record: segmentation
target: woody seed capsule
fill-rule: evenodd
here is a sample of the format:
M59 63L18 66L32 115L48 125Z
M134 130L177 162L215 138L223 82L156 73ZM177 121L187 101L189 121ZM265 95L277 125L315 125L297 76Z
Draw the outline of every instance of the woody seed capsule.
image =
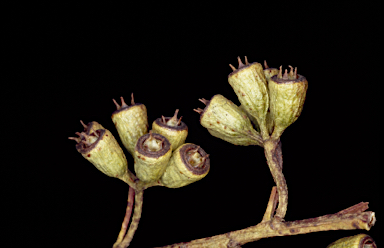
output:
M228 81L234 90L240 102L243 106L246 111L256 119L259 126L260 126L261 132L263 139L267 139L269 137L267 128L266 127L266 115L268 110L269 102L267 84L263 70L262 65L256 62L249 64L246 59L246 65L243 64L238 56L239 67L236 70L232 65L231 68L235 70L228 76Z
M177 188L185 186L194 182L200 180L205 177L208 173L210 168L210 161L209 156L203 149L196 145L191 143L187 143L182 145L174 151L166 169L164 173L161 178L161 181L163 185L169 188Z
M297 74L297 67L294 72L292 67L290 66L291 70L289 74L288 74L286 69L283 76L281 67L278 75L273 76L269 81L270 107L271 115L274 121L274 130L272 136L274 139L278 139L286 128L294 122L295 122L300 115L303 108L304 103L308 86L308 83L305 77Z
M162 116L162 118L159 118L154 121L152 125L152 132L160 134L167 138L170 143L171 143L172 151L176 149L181 145L185 143L186 138L188 134L188 129L187 125L183 122L181 120L182 116L178 120L177 115L179 110L177 109L175 112L174 116L171 118Z
M69 139L75 140L78 144L76 146L77 151L85 158L89 161L99 170L105 174L111 177L121 178L126 173L127 169L127 161L124 153L114 137L110 131L106 129L102 128L102 126L96 122L91 122L86 126L82 123L85 128L85 132L77 133L80 136L77 138L70 137ZM100 128L96 130L96 128Z
M134 167L137 176L141 181L146 182L152 182L158 180L163 174L167 166L169 160L172 154L171 145L169 141L163 136L159 134L153 133L150 130L150 133L142 136L138 140L135 148L134 159L135 162Z
M134 102L133 94L132 92L131 106L128 106L124 101L123 97L120 98L122 103L121 107L113 98L113 100L117 108L117 110L113 112L112 116L112 120L119 134L121 140L126 149L133 155L137 141L140 137L148 132L148 128L147 111L145 105L138 103Z
M245 112L242 110L232 102L219 94L212 97L210 101L203 99L200 100L206 104L205 110L200 109L194 110L200 114L200 121L201 125L208 129L209 133L214 136L233 144L246 146L251 145L257 145L262 146L262 141L260 135L253 127Z

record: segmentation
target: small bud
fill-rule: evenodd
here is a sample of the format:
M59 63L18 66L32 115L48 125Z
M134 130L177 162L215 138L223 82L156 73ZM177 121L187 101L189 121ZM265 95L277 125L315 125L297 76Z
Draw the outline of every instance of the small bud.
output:
M260 135L257 131L253 129L251 122L244 111L223 96L218 94L212 97L212 98L207 104L204 110L198 111L200 114L200 121L201 125L208 129L211 135L212 135L233 144L246 146L251 145L258 145L262 146L262 143Z
M130 153L134 155L135 146L137 141L140 137L148 132L148 126L147 111L145 105L138 103L134 103L133 92L131 97L131 106L127 105L122 96L121 99L122 104L121 106L113 99L114 102L117 108L117 110L113 112L112 116L112 120L119 134L121 140L123 144Z
M177 188L182 187L199 180L203 178L208 174L210 167L210 161L209 156L203 149L196 145L191 143L187 143L182 145L174 151L166 169L164 173L161 178L161 181L163 185L169 188Z
M183 122L181 120L181 116L178 120L177 115L179 110L177 109L173 117L166 117L162 116L162 118L159 118L154 121L152 125L152 132L160 134L167 138L170 143L171 143L172 151L176 149L181 145L185 143L186 138L188 134L188 129L187 125Z
M256 62L246 65L242 64L240 59L238 57L239 63L239 68L235 71L229 74L228 79L229 84L231 85L237 96L240 102L243 106L246 111L256 119L260 127L263 138L267 138L268 136L266 128L266 116L269 104L267 84L263 70L262 65Z
M80 137L76 138L70 137L69 139L74 140L78 143L75 147L82 156L92 163L96 168L105 174L111 177L122 178L127 171L127 161L124 153L114 137L110 131L104 128L96 122L91 122L86 126L82 121L85 131L86 132L76 133ZM94 129L99 128L96 130Z
M308 83L305 77L297 74L297 68L294 72L292 66L289 74L286 69L284 75L282 75L282 67L280 67L279 74L272 77L269 81L270 106L270 110L272 118L274 122L274 128L272 136L275 139L279 138L285 129L294 122L295 122L300 115L303 108L304 103L308 86Z
M134 158L135 162L134 167L136 175L141 181L146 182L152 182L158 180L163 174L167 166L169 160L172 154L171 145L169 141L163 136L159 134L154 133L153 134L151 130L150 133L144 135L138 139L135 149Z
M375 242L369 235L363 234L359 234L354 236L346 237L342 238L334 242L327 246L327 248L377 248L377 246Z

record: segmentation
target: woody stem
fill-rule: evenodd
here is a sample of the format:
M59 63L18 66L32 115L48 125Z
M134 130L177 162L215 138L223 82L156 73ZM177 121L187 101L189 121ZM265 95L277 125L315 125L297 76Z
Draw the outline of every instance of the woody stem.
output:
M176 248L187 247L191 248L208 247L224 248L235 247L264 238L280 236L285 236L310 233L314 232L334 230L349 230L360 229L369 230L375 223L375 213L370 211L364 212L367 208L368 203L363 203L363 202L334 214L330 214L314 218L307 219L289 222L275 222L267 217L259 224L240 230L229 232L223 234L182 243L159 247L157 248ZM274 201L274 197L271 197L268 205L273 207L268 207L265 216L269 216L270 213L268 209L273 209Z
M277 187L278 197L279 202L278 207L276 211L275 217L278 221L284 219L287 210L288 198L288 190L285 178L282 172L282 160L281 149L279 145L279 140L269 139L264 142L264 150L268 165L274 180Z
M131 216L134 199L135 192L133 188L129 186L129 190L127 203L126 214L123 221L120 233L119 234L117 240L113 246L113 248L117 247L123 239L127 229L129 222Z
M135 191L135 206L134 213L133 215L131 224L128 231L126 235L120 244L115 247L117 248L124 248L128 247L133 238L134 234L138 227L142 212L143 200L143 190L139 191Z

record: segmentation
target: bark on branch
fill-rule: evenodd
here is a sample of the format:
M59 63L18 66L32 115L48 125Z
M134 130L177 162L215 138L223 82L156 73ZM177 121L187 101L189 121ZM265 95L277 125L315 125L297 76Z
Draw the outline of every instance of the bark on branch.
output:
M257 225L240 230L234 231L219 235L171 245L160 247L158 248L222 248L239 247L244 244L264 238L279 236L285 236L303 234L314 232L334 230L347 230L360 229L369 230L375 224L375 213L370 211L364 212L368 207L368 203L362 202L353 206L338 212L334 214L330 214L314 218L288 222L284 222L274 218L274 220L271 216L275 209L278 198L276 192L276 187L273 187L267 209L262 222Z

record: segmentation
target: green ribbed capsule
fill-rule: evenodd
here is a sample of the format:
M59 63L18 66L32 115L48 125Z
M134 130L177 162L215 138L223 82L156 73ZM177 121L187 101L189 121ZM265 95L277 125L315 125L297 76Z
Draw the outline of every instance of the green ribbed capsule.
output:
M70 137L69 139L75 140L78 144L76 146L77 151L86 159L90 162L99 170L108 176L117 178L121 179L127 171L127 161L124 153L114 137L110 131L106 129L102 128L102 126L96 122L90 122L87 126L82 123L86 131L79 133L80 132L75 133L80 136L77 138ZM99 128L96 130L94 129Z
M203 127L207 128L210 134L233 144L246 146L251 145L257 145L262 146L262 140L259 133L253 128L251 123L245 112L242 110L232 102L219 94L212 97L210 101L203 99L198 99L207 105L203 110L199 108L194 110L200 114L200 122Z
M286 69L283 76L281 66L280 69L279 74L272 77L269 82L270 110L272 117L274 121L274 128L272 136L274 139L278 139L286 128L294 122L295 122L300 115L303 108L304 103L308 86L308 83L305 77L297 74L297 67L294 72L292 67L290 66L291 70L289 74L288 74Z
M327 248L377 248L377 246L375 242L369 235L363 234L359 234L354 236L346 237L342 238L334 242L327 246Z
M165 186L169 188L177 188L182 187L202 179L208 174L210 167L210 161L209 156L203 149L196 145L191 143L187 143L182 145L173 152L173 154L165 171L161 178L161 183Z
M246 65L243 64L238 56L239 67L237 69L230 65L234 71L228 75L228 81L230 85L231 85L238 98L240 102L243 106L246 111L256 119L261 131L263 138L266 139L269 137L268 132L266 125L266 115L268 110L269 102L267 84L263 70L262 65L256 62L249 64L246 58Z
M120 98L122 103L121 107L113 98L113 101L118 109L112 113L112 120L117 130L121 140L126 149L130 152L133 157L135 151L135 147L138 139L143 135L148 133L148 123L147 112L146 108L144 104L134 102L133 94L132 92L131 99L131 106L128 106L124 101L123 97Z
M138 140L135 148L134 161L134 168L137 176L141 181L146 182L152 182L158 180L163 174L166 168L170 158L172 154L171 145L169 141L162 135L153 133L150 130L150 133L142 136Z
M186 138L188 134L188 129L187 125L183 122L181 120L182 116L178 120L177 115L179 110L177 108L173 117L166 117L162 116L162 118L159 118L154 121L152 125L152 132L160 134L167 138L170 143L171 143L172 151L176 150L179 146L185 143Z

